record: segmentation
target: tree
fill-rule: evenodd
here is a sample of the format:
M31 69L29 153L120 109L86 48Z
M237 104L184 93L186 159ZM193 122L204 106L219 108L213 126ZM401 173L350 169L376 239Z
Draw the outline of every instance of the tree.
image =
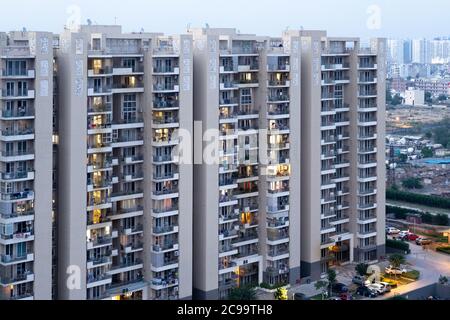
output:
M407 189L422 189L423 187L423 186L420 179L419 178L411 177L413 178L408 178L402 181L402 186Z
M386 90L386 101L389 105L390 104L392 100L392 96L390 92L390 90Z
M407 155L402 153L402 154L399 155L399 162L402 163L406 163L408 159L408 156Z
M440 101L444 101L448 99L447 95L443 94L442 94L438 96L438 100Z
M432 96L431 92L425 92L425 102L430 103L432 103Z
M421 151L422 156L425 158L429 158L433 157L434 154L432 148L428 147L424 147Z
M427 131L425 134L425 136L427 139L431 139L432 137L432 132L431 131Z
M446 276L444 276L440 275L439 279L439 283L443 285L444 285L448 284L449 280Z
M402 264L404 264L406 260L404 256L405 255L399 254L393 254L389 257L389 261L391 265L395 268L399 268Z
M247 286L242 286L244 287L239 287L232 289L228 296L229 301L230 300L256 300L256 292L254 288L255 287Z
M275 300L288 300L288 292L286 288L279 288L275 291L274 296Z
M399 94L396 94L392 99L391 104L394 106L401 104L402 104L403 100Z
M328 269L327 274L328 285L329 291L329 296L332 296L332 288L334 284L335 284L337 280L336 279L336 275L337 275L335 270L333 269Z
M316 290L320 290L321 292L322 300L324 299L324 295L326 295L327 291L328 283L327 281L319 280L321 281L317 281L314 285Z
M363 276L365 276L367 274L368 264L362 263L360 263L355 266L355 271L356 271L358 275Z

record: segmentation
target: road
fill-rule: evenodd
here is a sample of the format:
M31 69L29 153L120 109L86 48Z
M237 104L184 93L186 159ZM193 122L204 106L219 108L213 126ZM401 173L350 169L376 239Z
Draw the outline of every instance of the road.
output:
M450 276L450 255L440 253L430 250L425 250L420 246L416 245L414 242L410 242L411 254L406 256L407 261L413 269L420 271L420 276L419 280L392 290L390 293L376 298L378 300L383 300L394 296L395 295L402 295L417 289L437 282L440 275Z

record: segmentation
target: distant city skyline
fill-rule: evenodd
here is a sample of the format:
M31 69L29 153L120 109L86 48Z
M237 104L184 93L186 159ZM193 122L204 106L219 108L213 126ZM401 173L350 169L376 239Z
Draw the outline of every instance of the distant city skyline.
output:
M124 31L137 32L142 30L154 32L177 33L186 32L187 26L202 27L207 23L212 27L235 27L243 33L262 34L276 36L286 29L314 29L327 30L330 36L348 35L359 36L364 39L380 36L390 38L430 38L449 35L441 34L442 30L450 30L450 22L447 18L447 14L450 10L450 3L434 0L427 1L425 4L416 0L397 0L394 7L391 1L383 0L374 1L368 0L348 1L352 4L343 6L343 3L330 0L321 0L313 2L281 0L261 0L257 2L244 2L236 0L229 0L218 3L193 0L146 1L130 0L126 1L112 0L105 6L98 2L85 0L71 1L62 0L57 2L49 0L34 1L28 0L2 2L2 12L10 14L4 14L0 23L0 30L4 31L28 29L50 31L59 33L67 23L77 19L82 25L89 19L95 24L119 24L124 26ZM242 5L242 11L237 15L235 9Z

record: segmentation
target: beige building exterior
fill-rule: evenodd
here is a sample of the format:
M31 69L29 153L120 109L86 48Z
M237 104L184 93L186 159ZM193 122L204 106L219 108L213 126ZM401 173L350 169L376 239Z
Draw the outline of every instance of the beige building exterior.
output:
M0 152L0 300L9 299L113 300L226 299L233 288L248 285L296 284L321 279L331 267L354 262L373 263L385 255L385 80L386 40L373 38L369 48L364 48L358 38L328 37L325 31L286 30L280 37L257 36L226 28L191 29L184 35L168 36L158 33L123 33L120 26L85 25L57 36L44 32L24 32L0 33Z
M232 288L249 284L258 285L264 282L271 284L294 283L300 280L300 128L300 82L300 41L298 36L288 36L276 39L251 35L238 34L235 29L205 29L191 30L194 40L194 120L201 122L202 127L195 131L198 148L202 137L208 138L210 130L218 130L215 161L211 163L202 158L202 151L195 150L196 159L194 171L194 184L196 188L194 195L194 299L225 299Z
M52 299L52 289L52 166L53 58L52 34L45 32L24 32L0 33L0 104L1 108L0 123L0 143L1 147L0 164L1 169L0 186L0 300L9 299L19 300L40 299Z
M187 35L168 37L161 34L145 33L124 34L119 26L81 26L79 30L67 30L60 36L60 47L57 54L59 95L59 171L58 260L59 264L58 299L184 299L192 296L192 160L181 164L177 155L180 142L178 129L192 131L192 39Z
M385 156L384 152L385 120L385 64L386 46L384 38L372 40L370 48L362 48L358 38L330 38L322 31L293 31L288 34L300 35L302 40L302 119L301 123L302 141L301 163L302 175L301 211L302 237L301 249L302 259L302 281L319 279L332 266L354 262L373 262L385 255Z

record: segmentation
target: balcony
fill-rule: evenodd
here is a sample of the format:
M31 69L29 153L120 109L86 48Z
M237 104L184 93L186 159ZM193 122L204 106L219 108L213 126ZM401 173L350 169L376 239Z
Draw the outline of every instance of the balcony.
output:
M108 246L112 245L112 238L109 234L109 236L100 236L96 238L88 240L87 243L87 249L93 249L99 247Z
M29 171L17 172L7 172L1 173L1 179L4 181L15 181L19 180L23 181L28 180L33 180L35 175L34 171L30 169Z
M30 128L17 128L15 129L7 128L2 130L1 131L0 136L0 140L3 141L9 142L10 141L27 140L31 140L35 137L34 133L34 129Z
M88 77L95 77L108 75L112 75L112 68L109 66L103 66L102 68L98 68L88 69Z
M179 92L179 86L175 84L155 84L153 87L153 92L157 93L172 92Z
M111 86L100 86L102 87L88 88L88 96L106 95L110 94L112 93L112 89Z
M19 70L14 70L2 69L0 74L0 78L9 79L34 79L35 77L35 70L31 69L25 70L27 69Z
M179 229L178 225L168 225L164 226L159 226L153 227L153 235L157 236L169 234L173 233L177 233Z
M16 231L15 233L11 234L0 234L0 243L6 245L10 244L15 243L30 241L34 240L34 232L33 228L25 231Z
M268 101L272 103L284 103L289 102L290 99L288 95L269 95L268 97Z
M153 108L156 109L164 110L165 109L169 110L178 109L179 107L179 101L177 100L169 100L157 99L153 101Z
M0 255L1 259L0 260L2 264L14 264L29 261L33 261L34 259L34 254L30 253L25 253L23 254L10 255L2 254Z
M20 284L28 282L34 281L34 274L31 272L28 272L24 273L18 273L15 275L11 277L12 276L6 276L1 275L0 278L0 284L3 286L11 286Z
M7 99L15 99L13 100L22 99L34 99L35 97L35 90L26 90L19 92L15 92L8 90L3 89L1 92L1 96L0 98Z
M279 64L274 63L276 64L268 64L267 66L267 70L270 72L289 72L290 70L290 65L288 64L283 64L277 63Z
M170 287L177 286L178 286L178 279L174 277L172 278L153 278L151 282L151 288L154 290L162 290Z
M220 105L222 106L235 105L239 104L239 99L236 97L232 97L230 98L221 98L219 102Z
M30 108L23 108L12 110L2 110L1 117L2 120L10 120L27 119L31 119L35 117L35 112L34 108L28 107Z
M177 117L165 117L163 118L153 118L152 123L153 121L153 127L156 128L165 128L178 127L179 125L179 118Z
M20 201L33 200L34 198L34 192L32 191L21 191L23 192L6 193L2 193L1 196L1 200L8 201L15 201L13 202Z
M176 214L179 209L178 204L174 204L172 205L160 208L153 208L152 212L154 216L167 216Z

